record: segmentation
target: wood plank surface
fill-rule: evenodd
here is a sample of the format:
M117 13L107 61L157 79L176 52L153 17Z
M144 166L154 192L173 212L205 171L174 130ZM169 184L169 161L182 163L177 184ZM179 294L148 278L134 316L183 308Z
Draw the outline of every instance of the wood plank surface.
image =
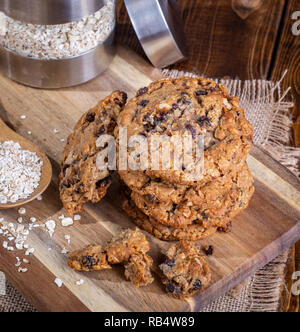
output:
M274 62L269 75L272 80L278 80L282 78L282 74L286 69L288 71L282 82L283 91L291 87L289 98L293 98L295 105L293 111L296 120L293 128L294 136L290 144L300 148L300 60L300 35L295 35L292 30L296 22L292 15L297 11L300 11L300 2L296 0L286 0L286 6L279 33L277 40L277 47L274 56ZM297 297L292 295L292 287L293 283L292 278L293 273L300 270L299 264L300 256L300 241L293 247L292 254L287 265L286 282L286 287L283 287L283 312L299 312L300 308L299 306L300 296ZM300 166L300 159L299 161L299 168ZM300 29L298 25L298 30Z
M278 81L281 77L283 72L288 69L288 72L282 83L283 90L291 87L291 94L295 102L295 106L293 112L294 116L299 118L294 127L294 137L296 146L300 146L300 69L300 32L297 36L293 32L293 27L296 23L296 19L292 15L297 11L300 13L300 4L298 0L288 0L287 6L280 33L278 45L276 53L274 65L271 71L271 78ZM296 30L300 31L300 26L298 26ZM300 20L300 15L299 15L297 20Z
M269 72L278 31L285 3L285 0L276 0L248 1L248 3L254 2L255 6L245 9L236 5L241 1L229 0L179 0L178 2L183 18L191 58L186 62L172 66L175 69L196 72L209 77L229 77L242 79L267 78ZM132 27L122 0L118 4L118 27L117 38L119 42L129 46L141 55L144 53Z
M278 40L279 40L278 48L276 51L275 62L271 72L271 78L274 80L279 80L286 69L288 69L288 73L282 83L283 89L292 88L292 94L295 100L295 107L294 114L298 116L300 115L300 42L300 32L297 36L293 32L293 27L296 23L296 19L293 18L293 13L300 10L300 3L296 0L291 0L287 2L287 6L285 16L283 20L282 28L279 34ZM297 19L300 20L300 14ZM298 31L300 31L300 27L298 26Z
M36 217L41 224L50 219L57 220L57 227L52 239L43 228L32 230L27 243L36 249L32 257L28 273L18 273L13 263L19 254L0 250L0 269L6 273L10 280L40 311L198 311L200 307L213 300L241 282L247 277L292 245L300 236L300 185L298 180L282 166L256 148L253 149L248 161L255 178L256 192L249 208L237 217L234 223L233 233L227 234L217 234L201 244L213 244L216 250L215 255L208 259L213 275L213 281L211 287L195 298L185 301L175 300L166 295L158 279L153 285L138 290L125 280L122 267L100 273L80 274L67 268L65 255L60 254L63 247L73 250L94 242L103 244L123 227L133 227L132 221L121 211L119 200L119 185L117 179L104 200L96 205L88 204L80 222L69 228L64 228L60 225L58 217L65 212L60 203L56 185L57 168L65 142L60 141L67 137L79 117L100 99L115 89L122 89L132 96L137 89L148 84L150 81L161 77L160 71L154 69L142 59L127 49L119 47L118 52L111 66L105 74L87 84L73 88L49 91L27 88L0 76L0 116L18 132L39 145L52 158L54 171L53 185L48 189L42 201L34 201L26 206L26 224L29 217ZM151 255L158 264L162 248L166 248L169 244L148 236L151 243ZM0 217L4 217L4 225L11 221L16 225L17 210L0 211ZM65 285L59 289L53 282L56 277L60 278ZM67 245L64 235L71 235L71 244ZM82 278L86 281L83 285L77 286L75 282ZM27 115L26 120L21 120L20 115ZM60 130L56 135L54 129Z

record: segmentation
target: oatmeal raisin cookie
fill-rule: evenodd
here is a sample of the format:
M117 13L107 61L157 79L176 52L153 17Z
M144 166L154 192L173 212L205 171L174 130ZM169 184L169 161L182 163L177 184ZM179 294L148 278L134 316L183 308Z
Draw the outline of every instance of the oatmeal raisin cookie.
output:
M98 105L84 114L76 125L73 132L69 137L65 148L63 154L59 179L60 196L64 206L71 216L83 210L85 204L89 201L96 203L100 201L105 195L107 190L111 183L111 178L109 170L98 170L96 166L96 161L98 153L104 149L96 146L96 141L100 136L105 134L112 135L116 126L118 116L123 109L127 100L127 95L123 92L117 91L98 103Z
M163 275L162 277L162 281L166 288L166 291L173 297L181 299L193 296L195 294L207 288L211 280L211 273L208 264L201 253L201 249L196 246L194 242L181 241L169 248L169 249L166 253L166 259L160 266Z

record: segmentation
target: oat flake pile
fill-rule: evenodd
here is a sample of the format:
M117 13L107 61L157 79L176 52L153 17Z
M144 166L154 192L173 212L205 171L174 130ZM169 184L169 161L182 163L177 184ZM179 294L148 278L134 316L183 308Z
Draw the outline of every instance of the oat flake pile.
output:
M0 204L14 203L18 201L29 197L39 185L41 176L43 163L35 153L21 149L21 146L17 143L10 141L0 143Z

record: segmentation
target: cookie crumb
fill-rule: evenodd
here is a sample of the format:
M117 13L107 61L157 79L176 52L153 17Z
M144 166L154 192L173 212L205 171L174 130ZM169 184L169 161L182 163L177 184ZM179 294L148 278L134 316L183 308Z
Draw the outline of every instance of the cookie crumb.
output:
M229 223L223 226L218 228L218 231L222 233L228 233L232 232L232 221L229 222Z
M69 251L65 248L63 248L61 252L61 254L63 254L64 255L69 253Z
M214 246L212 245L208 245L210 246L206 246L204 249L206 255L208 256L212 256L214 253Z

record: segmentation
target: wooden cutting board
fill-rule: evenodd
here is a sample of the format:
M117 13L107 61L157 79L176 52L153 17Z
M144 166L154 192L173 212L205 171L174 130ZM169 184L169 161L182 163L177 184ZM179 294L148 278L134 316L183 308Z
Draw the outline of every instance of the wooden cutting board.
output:
M23 257L21 252L9 252L2 247L4 237L0 237L0 268L6 275L9 280L39 311L197 311L202 306L213 300L241 282L293 244L300 238L300 184L297 178L262 151L254 147L248 161L255 178L256 192L248 209L237 217L234 223L233 232L229 234L217 234L207 240L203 241L203 245L211 244L215 246L215 255L208 259L213 275L212 285L206 291L191 299L185 301L172 299L164 291L159 281L145 288L137 289L124 279L123 267L117 267L110 271L97 272L79 274L67 268L65 256L60 253L63 247L74 250L95 242L103 244L107 241L123 227L133 227L133 224L120 208L117 181L112 187L107 197L97 205L87 205L81 221L68 228L62 228L57 217L65 213L60 202L56 184L59 163L66 138L81 115L96 104L98 100L116 89L122 89L132 96L138 88L148 85L153 80L161 77L161 73L129 50L119 47L117 55L109 69L104 75L89 83L75 88L47 91L25 87L0 76L0 116L18 132L39 145L52 159L55 172L52 184L44 195L42 201L34 201L26 206L25 224L30 217L36 217L41 224L50 219L57 220L57 227L52 239L44 229L36 229L30 233L28 244L36 250L31 256L28 273L17 273L16 256ZM152 248L151 254L158 264L161 249L170 245L149 236ZM4 217L5 221L15 223L18 216L18 210L0 211L0 217ZM54 282L55 278L61 279L65 285L59 289ZM71 235L71 245L67 244L64 235ZM75 282L82 278L86 282L78 287ZM27 115L26 119L21 120L20 115ZM60 131L55 134L54 129Z

